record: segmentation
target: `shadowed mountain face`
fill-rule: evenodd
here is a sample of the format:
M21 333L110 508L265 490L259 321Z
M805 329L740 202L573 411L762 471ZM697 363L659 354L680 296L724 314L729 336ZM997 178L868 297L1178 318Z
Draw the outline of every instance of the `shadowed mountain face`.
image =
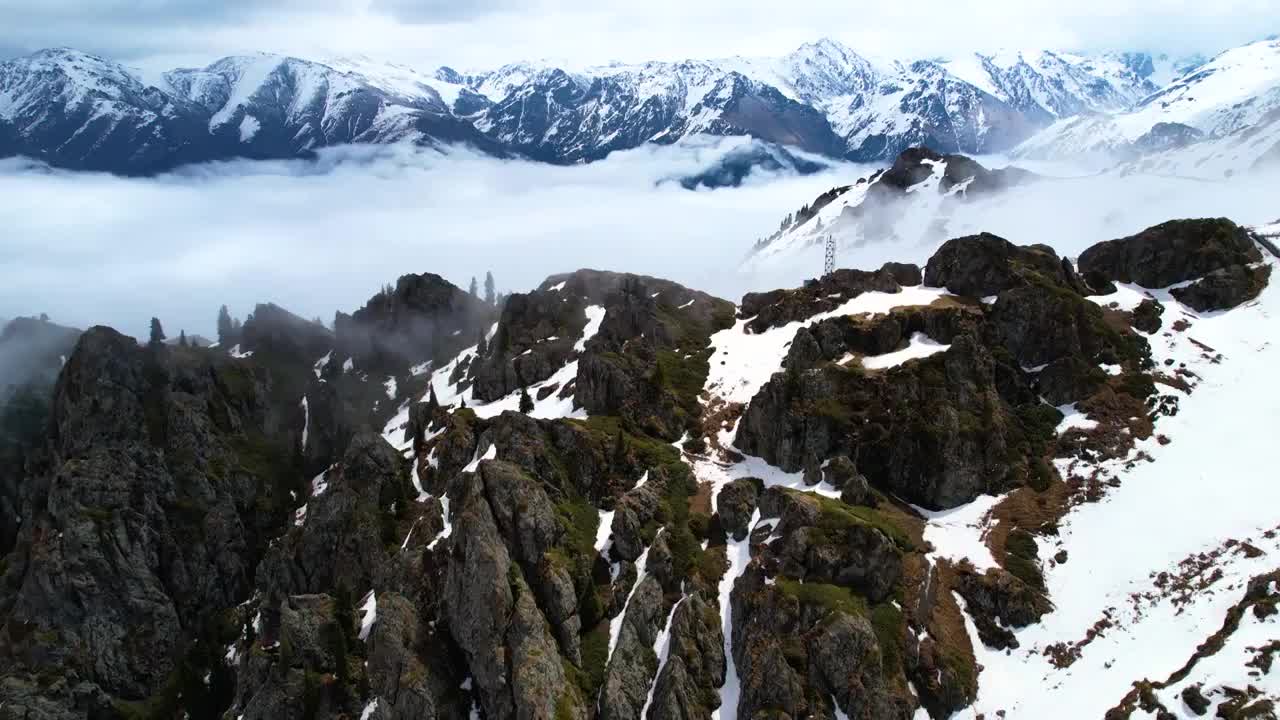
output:
M311 60L265 54L224 58L202 69L176 69L152 77L97 56L67 49L50 49L0 64L0 156L24 155L64 168L143 176L203 161L233 158L306 158L319 148L352 143L381 144L405 142L437 148L460 143L486 153L563 164L585 162L646 143L673 143L695 135L744 136L813 154L859 161L888 160L910 145L927 145L943 152L999 152L1055 120L1085 112L1120 111L1158 88L1130 62L1044 53L949 62L925 61L874 63L833 41L809 43L784 57L612 65L573 72L558 67L523 63L465 76L446 68L432 72L358 59Z
M1072 514L1108 493L1164 495L1184 479L1174 464L1152 483L1127 482L1166 452L1226 418L1196 413L1242 369L1257 373L1256 402L1274 403L1269 345L1270 270L1253 234L1225 219L1176 220L1090 247L1077 266L1046 245L1020 245L988 233L947 240L926 264L839 270L802 286L746 295L739 306L659 278L586 269L555 276L495 308L431 274L405 275L330 328L264 302L239 327L228 317L220 347L139 343L105 326L79 332L19 318L0 337L46 377L43 412L0 463L0 705L5 718L474 718L702 718L733 708L738 717L943 718L1005 692L1016 702L1036 702L1045 672L1111 670L1116 652L1027 642L1085 596L1105 605L1132 592L1129 579L1066 584L1048 576L1091 560L1070 525L1107 511L1106 503ZM1256 527L1227 527L1217 562L1241 582L1200 593L1182 586L1148 596L1188 637L1170 651L1197 657L1256 642L1254 618L1269 623L1279 597L1263 563L1277 541ZM901 193L927 179L974 186L1001 181L957 158L916 151L881 176L885 187ZM1120 688L1114 696L1070 696L1093 717L1140 702ZM1268 701L1205 684L1189 697L1208 706ZM1034 684L1008 689L996 663L1030 664ZM1121 523L1088 529L1130 543L1135 515L1122 506ZM1159 676L1143 704L1164 703L1180 676ZM1213 681L1234 687L1256 664L1241 664ZM1256 501L1227 495L1231 513L1247 513ZM1141 614L1115 618L1147 633ZM1063 637L1078 637L1078 610ZM1178 538L1199 527L1175 522Z

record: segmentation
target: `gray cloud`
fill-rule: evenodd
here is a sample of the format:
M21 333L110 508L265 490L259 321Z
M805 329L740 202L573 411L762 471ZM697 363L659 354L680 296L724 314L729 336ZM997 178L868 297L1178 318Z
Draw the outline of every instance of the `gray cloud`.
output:
M478 0L469 3L440 0L231 0L214 2L187 0L0 0L0 48L23 49L68 45L129 61L155 56L200 55L207 57L261 49L304 55L323 51L354 52L424 65L491 66L527 58L558 57L576 63L733 55L779 55L820 36L832 36L865 53L901 57L933 56L1003 46L1093 50L1110 49L1211 53L1280 31L1280 4L1272 0L1162 0L1158 9L1141 0L997 0L979 3L927 0L904 4L816 0L796 5L760 4L747 11L738 0L650 0L644 3L601 3L596 0Z
M454 23L477 20L497 12L509 11L529 6L529 2L521 2L517 0L472 0L468 2L458 2L454 0L372 0L369 6L371 12L384 13L406 23Z

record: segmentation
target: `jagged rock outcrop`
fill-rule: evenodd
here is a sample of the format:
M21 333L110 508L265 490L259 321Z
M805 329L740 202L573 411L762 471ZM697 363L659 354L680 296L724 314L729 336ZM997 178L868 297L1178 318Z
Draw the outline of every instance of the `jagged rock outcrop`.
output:
M24 476L41 471L36 467L45 457L44 437L47 429L54 384L65 359L70 356L81 331L51 322L45 317L19 317L3 323L0 333L0 399L0 558L8 553L16 541L20 524Z
M902 671L872 627L864 601L838 585L794 582L780 577L770 584L759 570L749 569L733 590L733 652L741 688L738 717L756 717L763 712L780 712L792 717L834 717L836 707L851 718L910 718L916 706L911 696L893 688L891 677Z
M267 599L344 588L353 593L363 593L370 589L385 571L386 555L385 546L398 541L394 520L393 505L401 512L407 511L411 496L405 463L380 436L366 431L353 438L341 462L328 470L321 481L324 490L311 490L299 528L295 527L270 550L258 568L258 585Z
M569 275L553 276L532 293L512 295L507 301L494 340L467 372L476 398L489 403L535 383L542 383L576 358L578 364L574 378L539 392L573 398L573 404L592 415L619 416L629 426L673 441L696 423L698 412L696 397L707 371L707 347L710 334L732 324L731 304L668 281L642 276L580 269Z
M464 348L476 343L478 334L486 332L496 313L496 309L437 275L424 273L400 276L393 288L389 286L373 297L360 309L349 315L338 313L335 319L335 362L340 363L352 357L357 368L382 375L403 373L410 366L429 361L441 366Z
M721 525L726 533L735 540L741 541L747 537L750 519L758 506L760 492L764 483L757 478L740 478L725 485L717 496L717 511Z
M1131 328L1132 315L1099 307L1084 297L1091 292L1066 261L1043 246L1019 247L990 234L948 240L929 261L924 274L926 284L941 285L970 297L944 298L927 307L909 307L870 317L832 317L798 330L783 367L754 397L737 428L735 446L790 471L804 471L810 483L820 479L824 462L846 455L873 486L928 507L952 507L983 493L1025 484L1044 486L1054 473L1047 461L1059 412L1041 403L1042 396L1056 406L1086 399L1114 381L1101 367L1113 367L1126 377L1145 373L1151 364L1148 342ZM919 333L944 346L943 351L884 370L867 370L860 358L890 353ZM868 493L850 492L855 503ZM987 304L973 296L996 298Z
M777 290L761 293L749 293L743 297L739 312L740 316L750 320L747 327L757 333L795 321L809 318L816 314L830 311L865 292L898 293L905 284L918 284L919 270L916 266L897 263L888 263L875 272L849 269L840 269L817 280L809 280L802 288Z
M774 488L765 490L760 501L761 516L781 519L773 531L779 538L771 543L771 561L776 564L777 572L802 583L827 583L854 590L872 602L885 601L901 575L902 551L886 533L888 527L878 522L880 516L812 495Z
M31 479L22 512L25 519L0 588L4 681L0 688L8 712L21 712L31 683L54 668L64 686L77 688L61 712L100 712L111 706L176 707L172 691L215 662L211 657L187 652L197 637L214 644L224 633L220 611L248 598L257 559L290 515L289 491L299 489L286 438L279 435L280 411L269 404L270 380L243 363L193 348L141 348L133 340L107 328L93 328L82 336L59 378L53 401L49 474ZM187 688L190 697L209 698L210 691Z
M445 576L444 611L450 634L466 657L483 709L488 716L537 720L563 713L562 717L585 717L583 704L568 684L551 629L534 600L534 594L519 565L513 559L503 539L480 477L474 475L465 485L458 514L453 518L458 530L451 543L450 562Z
M670 633L670 646L666 663L655 680L650 716L655 720L709 720L711 714L720 704L719 688L725 683L726 664L724 639L716 607L700 593L695 592L681 601L672 618Z

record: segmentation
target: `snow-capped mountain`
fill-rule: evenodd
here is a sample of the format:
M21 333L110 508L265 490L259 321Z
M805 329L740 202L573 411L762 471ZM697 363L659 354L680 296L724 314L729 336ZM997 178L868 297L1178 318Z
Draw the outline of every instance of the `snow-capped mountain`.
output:
M1269 113L1280 107L1280 40L1265 40L1229 50L1178 78L1163 88L1145 97L1127 112L1087 114L1061 120L1025 142L1015 152L1015 156L1037 159L1061 159L1097 156L1126 159L1185 146L1203 139L1220 139L1265 123Z
M73 49L44 50L0 65L0 155L28 155L62 167L143 175L193 162L234 157L281 158L301 156L316 148L346 143L414 141L424 143L467 142L495 152L501 152L469 123L457 118L436 89L425 84L413 92L394 73L363 75L356 66L343 70L315 62L268 54L224 58L202 69L178 69L144 80L143 73Z
M493 154L510 154L553 163L585 162L646 143L673 143L697 135L746 136L816 154L858 161L890 161L908 146L925 145L942 152L986 153L1006 151L1053 122L1069 123L1087 113L1118 113L1139 101L1186 106L1189 78L1214 76L1222 59L1162 91L1157 83L1175 62L1141 53L1089 56L1041 51L967 55L950 59L898 60L866 57L832 40L820 40L779 58L740 57L571 68L548 62L506 64L495 70L459 72L445 66L432 72L357 56L315 60L267 54L226 57L204 68L148 74L75 50L48 50L0 64L0 155L28 155L62 167L143 175L197 161L237 157L290 159L336 144L412 142L432 146L463 143ZM1239 125L1258 115L1247 109L1221 113L1214 126ZM1265 75L1269 68L1247 53L1235 62Z

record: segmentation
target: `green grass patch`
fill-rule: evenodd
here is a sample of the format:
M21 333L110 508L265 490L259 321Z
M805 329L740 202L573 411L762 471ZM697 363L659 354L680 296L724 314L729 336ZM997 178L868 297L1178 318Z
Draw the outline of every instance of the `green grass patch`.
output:
M810 493L801 493L797 491L789 491L805 500L817 503L819 507L818 528L830 532L845 532L857 526L874 528L881 531L901 549L908 552L915 550L915 545L905 530L897 525L888 515L872 508L860 506L850 506L839 500Z

